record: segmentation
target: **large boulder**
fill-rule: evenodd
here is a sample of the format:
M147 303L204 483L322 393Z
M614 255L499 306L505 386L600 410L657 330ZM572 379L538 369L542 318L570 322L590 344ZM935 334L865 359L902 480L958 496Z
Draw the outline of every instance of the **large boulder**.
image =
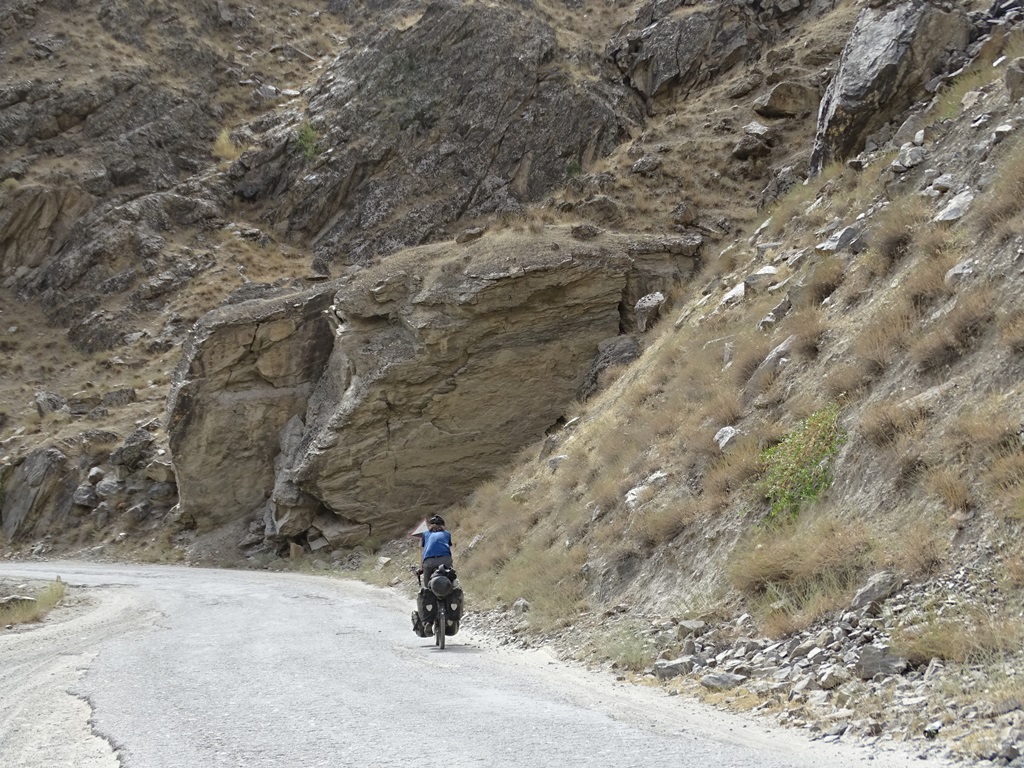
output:
M215 310L200 320L186 344L184 357L175 374L169 399L168 437L179 488L180 504L205 530L241 517L263 506L275 485L274 459L280 452L280 433L291 418L305 413L309 395L321 375L332 348L333 334L324 313L337 286L328 286L270 300L245 302Z
M205 529L248 514L264 521L269 539L302 537L341 547L369 536L398 534L417 518L459 500L558 420L584 384L601 343L635 321L625 309L650 292L667 289L693 269L692 242L668 238L639 239L605 235L583 243L573 240L565 227L527 243L522 235L484 237L463 245L447 244L411 249L310 293L269 302L252 302L223 309L203 319L191 338L170 402L169 431L182 507ZM262 362L266 353L286 362L291 375L278 382ZM260 339L276 328L272 344Z
M13 542L38 534L60 529L68 516L74 504L74 497L78 482L77 474L68 456L57 448L47 447L29 454L19 465L0 468L0 476L2 492L0 496L0 528L6 541Z
M866 137L905 110L924 93L925 84L944 68L952 53L964 49L969 41L971 25L969 17L959 9L945 10L929 3L905 2L900 4L865 8L860 14L840 59L838 70L827 88L820 105L816 137L811 159L812 169L816 172L833 160L841 160L860 151Z

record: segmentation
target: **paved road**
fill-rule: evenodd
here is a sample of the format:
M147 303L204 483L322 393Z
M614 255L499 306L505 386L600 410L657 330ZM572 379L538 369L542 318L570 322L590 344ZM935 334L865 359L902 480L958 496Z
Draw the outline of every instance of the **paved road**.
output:
M0 764L6 768L156 768L370 766L417 768L596 766L811 768L870 765L880 768L938 765L891 753L873 755L862 748L807 742L796 732L768 731L762 724L708 710L682 699L553 662L547 655L495 649L482 640L461 632L442 653L409 630L410 602L391 593L344 580L310 576L171 567L54 563L0 563L0 578L62 578L89 600L57 611L44 625L0 633Z

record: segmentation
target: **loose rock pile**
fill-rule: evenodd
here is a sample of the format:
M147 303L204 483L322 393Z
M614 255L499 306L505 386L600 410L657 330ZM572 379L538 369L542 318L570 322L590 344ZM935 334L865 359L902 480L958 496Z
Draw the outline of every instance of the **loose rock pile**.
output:
M564 658L583 660L618 671L619 677L663 686L669 695L688 694L731 708L756 711L774 717L781 725L804 729L824 741L867 740L878 746L907 745L923 756L984 758L983 765L1024 766L1024 681L1016 671L1020 660L1005 662L1002 671L1011 682L1001 694L990 688L994 670L937 659L915 664L899 652L898 638L935 618L921 606L938 605L937 614L951 619L969 607L976 610L996 605L997 594L978 594L990 574L964 568L955 574L912 587L885 570L872 576L840 615L783 640L760 637L749 614L727 621L655 616L636 612L624 604L599 614L585 614L570 627L541 634L530 629L529 605L521 599L508 611L494 610L475 614L466 626L497 638L499 643L521 647L554 646ZM649 651L652 662L634 675L608 657L608 640L628 632Z

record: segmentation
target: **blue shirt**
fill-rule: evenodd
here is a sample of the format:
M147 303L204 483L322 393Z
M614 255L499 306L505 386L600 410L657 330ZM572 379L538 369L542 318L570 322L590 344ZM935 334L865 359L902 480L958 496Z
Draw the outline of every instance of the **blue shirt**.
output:
M428 531L423 534L423 558L451 556L451 535L449 531Z

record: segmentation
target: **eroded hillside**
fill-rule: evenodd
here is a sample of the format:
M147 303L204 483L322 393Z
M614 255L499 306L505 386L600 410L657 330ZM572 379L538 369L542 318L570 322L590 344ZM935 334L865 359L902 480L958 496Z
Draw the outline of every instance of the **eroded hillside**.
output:
M358 563L387 582L413 550L390 538L428 511L442 510L455 529L463 578L490 626L659 683L840 737L922 740L922 748L1013 762L1024 748L1017 664L1024 628L1020 417L1022 160L1022 47L1016 3L654 3L591 7L552 3L219 3L19 0L0 12L0 344L6 356L0 400L4 540L10 556L54 552L282 567L288 554L322 563Z

